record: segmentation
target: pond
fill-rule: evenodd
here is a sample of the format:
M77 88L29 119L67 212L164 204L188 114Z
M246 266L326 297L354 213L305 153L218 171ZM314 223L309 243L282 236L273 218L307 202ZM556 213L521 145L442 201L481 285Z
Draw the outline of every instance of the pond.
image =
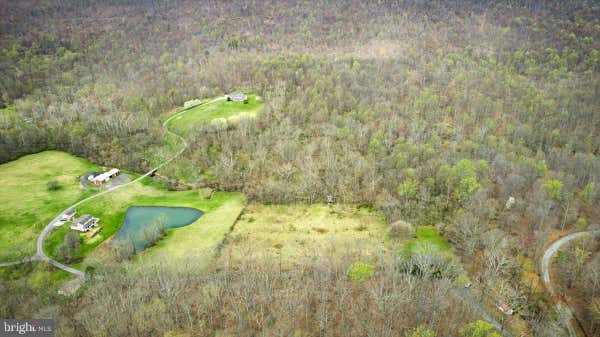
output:
M140 252L156 241L165 229L181 227L191 224L201 217L203 212L194 208L182 207L144 206L133 206L128 208L121 228L114 239L118 242L129 242L133 244L136 252Z

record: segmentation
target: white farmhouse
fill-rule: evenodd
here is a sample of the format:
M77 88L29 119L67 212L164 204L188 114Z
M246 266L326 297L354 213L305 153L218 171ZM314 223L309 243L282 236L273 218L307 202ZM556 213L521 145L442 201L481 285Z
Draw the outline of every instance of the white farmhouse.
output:
M75 219L74 219L72 224L70 228L81 232L86 232L97 225L99 220L99 219L88 214L87 214Z

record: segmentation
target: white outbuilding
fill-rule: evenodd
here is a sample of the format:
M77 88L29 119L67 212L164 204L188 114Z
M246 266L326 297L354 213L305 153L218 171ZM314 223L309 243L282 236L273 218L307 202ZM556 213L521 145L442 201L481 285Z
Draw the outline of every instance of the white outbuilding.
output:
M120 170L115 168L112 169L106 172L101 173L97 175L93 176L92 175L88 176L88 180L92 183L97 185L100 184L104 183L108 181L112 178L117 176L120 172Z

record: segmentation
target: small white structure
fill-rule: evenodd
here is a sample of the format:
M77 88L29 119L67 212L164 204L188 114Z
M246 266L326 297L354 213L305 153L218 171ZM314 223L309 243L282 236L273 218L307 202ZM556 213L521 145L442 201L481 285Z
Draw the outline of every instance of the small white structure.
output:
M194 99L192 100L191 100L184 102L184 108L190 108L197 105L201 104L203 102L199 99Z
M506 303L502 302L496 307L500 310L500 311L506 315L511 315L514 313L513 309L509 307Z
M54 227L59 227L63 225L68 221L75 215L76 211L72 209L68 209L68 210L61 214L59 218L53 223Z
M100 184L104 183L108 181L112 178L117 176L120 172L120 170L115 168L112 169L106 172L93 176L92 175L88 176L88 180L92 183L97 185Z
M515 204L516 202L515 198L511 196L507 201L505 205L506 210L510 210Z
M69 227L73 230L76 230L82 232L86 232L97 225L99 219L91 216L92 215L87 214L75 219L74 218L72 225Z
M232 94L225 95L227 101L242 102L246 100L248 96L243 93L234 93Z
M61 216L61 220L63 221L67 221L73 218L76 213L77 212L73 209L68 209L68 210L64 212Z

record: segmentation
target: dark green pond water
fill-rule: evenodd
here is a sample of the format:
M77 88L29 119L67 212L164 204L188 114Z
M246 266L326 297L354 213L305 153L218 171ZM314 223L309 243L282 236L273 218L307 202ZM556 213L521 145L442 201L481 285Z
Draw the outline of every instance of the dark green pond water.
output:
M142 206L133 206L128 208L121 228L115 237L117 241L125 240L133 243L137 252L147 248L156 238L156 233L161 228L165 228L163 229L182 227L192 223L202 216L203 212L195 208L183 207Z

